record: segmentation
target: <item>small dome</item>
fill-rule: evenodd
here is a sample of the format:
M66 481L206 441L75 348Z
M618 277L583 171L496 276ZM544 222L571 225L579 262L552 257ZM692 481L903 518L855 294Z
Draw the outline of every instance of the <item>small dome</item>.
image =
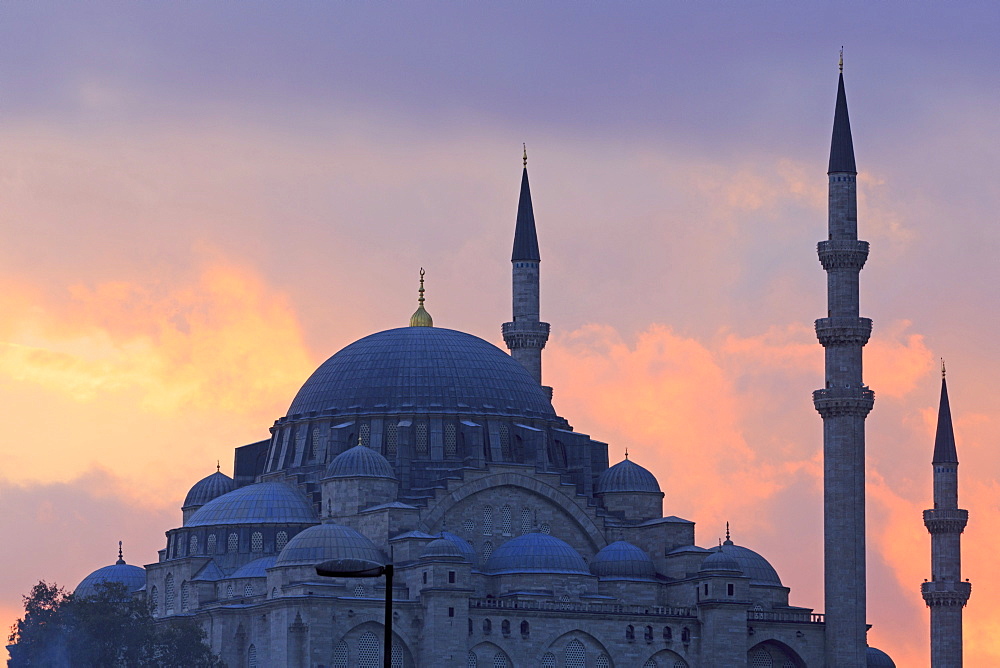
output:
M326 523L310 527L300 532L289 541L278 556L274 566L286 566L315 565L324 561L335 559L360 559L384 564L388 561L383 553L370 540L351 528L333 523Z
M539 573L583 574L590 575L590 571L578 552L567 543L550 535L538 533L528 533L508 541L495 550L487 561L485 571L490 574Z
M892 659L884 652L876 648L868 646L866 652L866 664L868 668L896 668L896 665Z
M478 564L478 556L473 546L468 541L457 535L447 531L443 531L437 535L452 542L457 546L465 560L475 566Z
M214 499L234 490L235 484L233 479L217 470L210 475L200 480L189 490L181 509L185 509L203 506Z
M590 570L593 574L605 579L650 580L654 578L655 570L653 563L647 553L638 547L625 541L617 541L610 544L598 552L590 563Z
M263 557L250 562L240 567L226 579L253 578L261 578L266 577L266 569L270 568L275 566L277 556L271 555L272 556Z
M724 552L721 551L712 553L702 561L699 572L703 573L721 571L736 572L742 575L743 569L734 557Z
M83 579L74 591L74 597L83 598L97 595L97 586L102 583L120 583L126 586L129 592L134 592L146 585L146 573L143 568L127 564L120 558L116 564L103 567L93 572Z
M326 471L326 477L370 477L395 479L393 468L386 458L371 448L359 444L337 455L331 462Z
M458 560L465 560L463 553L457 544L450 540L442 537L432 541L425 547L420 556L421 559L435 560L435 559Z
M264 482L242 487L216 498L200 508L191 516L185 526L189 527L243 524L310 524L318 521L311 502L301 491L281 482Z
M745 576L750 578L750 585L782 586L779 576L766 559L754 551L744 547L733 544L729 539L723 545L711 548L712 553L722 553L726 556L731 557L736 563L740 572ZM713 555L709 555L703 564L711 559Z
M660 488L654 475L646 469L626 459L601 473L597 480L595 492L599 494L619 492L636 493L660 493Z

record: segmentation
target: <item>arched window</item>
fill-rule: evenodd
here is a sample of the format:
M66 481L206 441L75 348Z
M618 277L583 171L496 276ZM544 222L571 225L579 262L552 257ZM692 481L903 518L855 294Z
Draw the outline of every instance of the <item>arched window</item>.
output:
M234 588L232 583L228 583L227 586L226 590L226 594L227 598L233 598L234 596Z
M228 535L227 552L237 552L238 548L238 537L237 533L233 532Z
M644 639L648 642L652 642L653 638L653 627L646 625L644 632Z
M172 574L168 573L165 580L165 601L164 605L166 614L173 614L174 604L174 578Z
M555 655L551 653L546 653L542 658L541 664L542 668L556 668L556 662Z
M184 540L182 535L178 535L176 540L177 552L177 557L182 557L186 556L185 553L186 544Z
M532 528L531 515L531 511L527 508L522 508L520 515L520 534L530 533Z
M586 654L584 646L579 640L573 639L566 646L564 652L564 666L567 668L586 668Z
M682 643L690 643L690 631L688 627L684 627L682 630L681 637Z
M257 650L254 644L251 644L248 649L248 668L257 668L258 664L257 654Z
M668 642L672 642L672 630L670 626L665 626L663 630L663 639Z
M396 458L398 446L398 422L390 419L385 425L385 431L384 435L385 441L385 456L391 463Z
M684 661L679 659L674 662L673 667L674 668L688 668L688 664Z
M483 509L483 535L490 536L493 532L493 510L492 506L485 506Z
M151 590L150 594L151 608L151 614L154 616L158 616L159 612L159 595L158 588L154 585Z
M403 653L401 647L397 644L392 646L391 651L391 668L403 668Z
M341 641L334 647L333 662L332 668L349 668L348 659L348 646L345 641Z
M250 583L245 584L243 596L246 597L252 597L254 594L254 586Z
M520 624L520 632L523 638L527 638L530 633L530 628L529 624L527 620L523 620Z
M364 584L357 584L354 589L354 596L358 598L364 598L366 593Z
M494 668L510 668L510 664L505 654L498 652L494 657L494 663L493 661Z
M504 505L501 510L501 530L504 536L509 536L512 532L512 510L510 505Z
M197 535L190 535L190 541L189 554L194 555L198 554L199 542Z
M627 640L634 640L635 635L634 632L634 627L631 625L627 625L625 632L625 636Z
M475 653L469 650L467 658L467 668L478 668L478 659Z
M482 621L482 630L484 635L490 634L492 630L492 624L491 619L487 618Z
M509 430L507 424L502 422L499 426L500 443L501 449L501 454L503 461L507 462L511 461L511 454Z
M494 548L492 542L488 541L484 543L482 551L483 559L484 566L486 561L487 562L492 554Z
M597 659L596 664L596 668L610 668L610 660L608 655L601 653Z
M359 638L359 649L358 654L359 664L359 668L379 668L380 661L380 645L374 633L366 632Z
M257 531L252 533L251 540L251 552L262 552L263 548L263 541L261 532Z
M428 433L427 424L424 422L418 422L415 427L416 435L416 446L415 450L418 457L426 457L428 454Z
M454 423L445 423L444 444L444 453L446 457L455 457L457 453L456 442L456 428Z
M365 423L360 426L360 435L359 444L366 447L370 447L370 435L371 431L370 424Z
M271 593L271 598L273 599L278 597L278 591L276 587L273 587Z
M652 658L651 658L647 660L643 666L643 668L658 668L658 665L656 661Z
M772 658L768 652L762 648L758 648L750 653L748 665L752 668L773 668L773 662Z
M215 534L210 534L207 539L206 544L206 550L208 554L215 554L217 543L217 538Z
M181 610L186 612L189 608L189 600L188 583L185 581L183 581L180 588L181 592Z
M288 535L286 531L282 530L282 531L277 532L276 536L275 551L280 552L284 547L287 543L288 539Z
M473 635L474 629L473 620L470 616L468 619L468 634L469 636Z
M501 625L501 632L504 637L509 637L511 632L511 628L510 621L506 619L503 619Z

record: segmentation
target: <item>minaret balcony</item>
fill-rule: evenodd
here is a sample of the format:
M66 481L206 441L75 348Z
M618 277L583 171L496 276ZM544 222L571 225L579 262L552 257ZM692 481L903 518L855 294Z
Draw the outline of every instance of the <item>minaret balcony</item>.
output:
M930 534L962 534L968 520L968 511L963 509L931 509L923 511L924 523Z
M848 269L860 271L865 264L869 251L869 243L866 241L846 239L837 239L818 242L817 247L819 259L824 269L828 271L838 269Z
M515 321L502 323L502 334L507 347L511 350L526 348L543 349L549 337L550 331L550 323L535 321Z
M971 595L971 583L967 581L963 582L953 581L925 581L921 586L921 592L926 604L930 607L964 607Z
M815 328L818 339L822 346L826 347L835 346L864 346L869 340L872 329L872 320L868 318L842 318L835 317L831 318L820 318L815 321Z
M831 417L851 416L864 417L872 410L874 403L874 392L866 387L843 387L817 390L813 392L813 401L816 409L824 419Z

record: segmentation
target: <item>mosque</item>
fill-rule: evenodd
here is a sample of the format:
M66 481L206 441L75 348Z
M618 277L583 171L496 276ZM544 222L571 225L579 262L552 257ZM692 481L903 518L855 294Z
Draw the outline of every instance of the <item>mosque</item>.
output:
M193 485L183 502L180 526L166 532L166 545L145 569L119 562L88 575L75 592L86 595L98 581L120 581L149 599L155 618L189 617L201 623L215 652L231 667L372 668L382 665L387 577L320 577L316 565L334 558L393 564L391 666L498 668L518 666L618 668L894 666L889 656L865 643L863 422L874 396L860 380L860 355L872 322L857 315L857 277L867 255L867 242L857 241L854 156L841 73L830 162L830 236L818 249L830 282L830 310L816 327L827 356L827 386L813 395L824 424L827 608L825 614L789 604L789 590L764 556L731 540L708 548L696 545L694 522L663 512L664 495L654 474L629 457L609 467L607 444L575 430L551 405L552 389L542 384L542 353L550 330L539 314L539 252L525 157L512 252L513 318L501 328L510 353L467 333L435 326L424 304L422 271L418 307L407 326L371 334L335 353L308 378L265 440L236 448L233 478L218 470ZM861 432L860 464L852 444Z

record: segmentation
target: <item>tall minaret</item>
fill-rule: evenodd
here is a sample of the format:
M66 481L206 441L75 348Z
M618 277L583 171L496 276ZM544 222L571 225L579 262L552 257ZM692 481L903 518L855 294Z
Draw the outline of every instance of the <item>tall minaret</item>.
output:
M924 511L924 523L931 535L931 581L922 583L922 595L930 609L931 623L931 668L960 668L962 664L962 610L971 595L971 583L961 580L960 538L968 519L968 510L958 509L958 461L946 384L944 365L942 361L942 385L933 460L933 485L934 509Z
M872 320L859 317L859 275L868 255L869 243L857 239L856 167L843 76L842 54L829 165L828 240L818 243L819 259L827 273L828 317L816 320L817 337L825 350L825 388L813 393L814 406L823 418L824 478L825 665L832 668L865 668L866 662L865 462L865 420L874 403L874 394L862 381L862 350L871 333Z
M541 385L541 353L549 336L550 324L540 321L539 272L540 257L527 172L527 156L525 147L523 158L523 169L512 254L513 312L513 321L504 323L502 329L504 340L513 358L519 361ZM550 395L552 388L546 388Z

